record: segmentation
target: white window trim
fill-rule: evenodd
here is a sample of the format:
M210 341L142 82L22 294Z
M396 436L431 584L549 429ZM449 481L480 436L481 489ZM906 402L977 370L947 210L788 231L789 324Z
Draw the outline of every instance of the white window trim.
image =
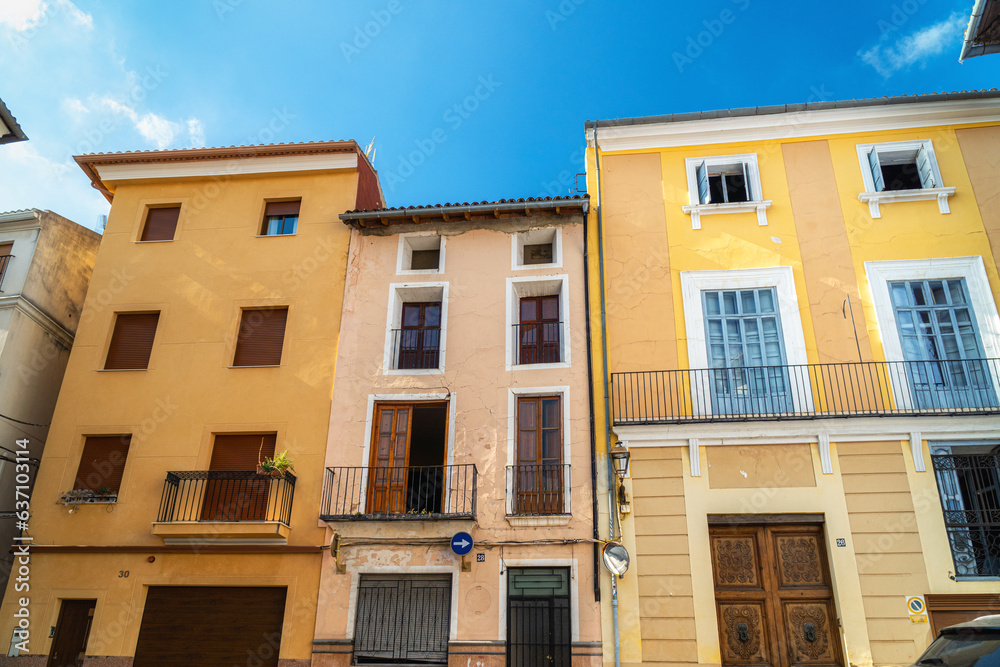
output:
M580 641L579 597L578 584L579 580L578 563L577 559L554 558L550 559L512 559L504 558L501 565L499 607L499 641L507 641L507 620L508 577L507 573L510 567L570 567L570 579L569 583L571 610L571 641L576 643Z
M506 332L505 336L506 370L535 370L565 368L571 368L571 337L569 309L569 274L558 274L526 277L507 277L506 300ZM560 339L560 357L563 361L556 363L524 364L513 364L517 354L513 326L519 323L520 314L518 286L530 283L542 283L545 282L560 282L559 293L560 320L563 324Z
M864 262L884 355L886 361L905 361L888 285L889 281L910 280L930 280L964 278L968 289L971 304L986 358L1000 358L1000 319L981 256L903 260L874 261ZM912 397L908 389L908 382L904 376L894 377L902 372L891 371L894 399L901 408L912 408ZM1000 386L1000 379L994 372L993 381L995 387Z
M562 268L562 227L544 227L517 233L511 236L512 248L512 270L541 270ZM554 262L543 264L533 264L527 265L523 264L523 248L525 236L534 232L546 231L550 229L555 233L552 241Z
M389 296L382 370L383 375L439 375L444 373L447 336L448 291L449 282L422 282L420 283L391 283ZM403 301L401 292L440 288L442 291L441 304L441 322L439 342L439 366L435 369L395 369L391 368L393 349L392 329L401 327L401 313Z
M714 271L684 271L680 273L688 351L689 370L709 369L709 365L702 296L702 292L708 290L726 290L753 289L771 287L775 288L784 346L785 363L790 366L809 364L795 284L793 268L786 266ZM691 377L693 409L696 415L705 416L713 414L711 392L707 378L700 375ZM813 411L811 392L793 392L793 408L797 413Z
M361 478L361 488L359 498L359 508L366 507L368 483L368 471L370 464L370 458L376 403L391 402L401 402L444 401L448 403L448 428L446 446L446 466L454 466L455 421L457 396L455 392L448 393L414 394L368 394L364 441L362 452L362 462L360 466L363 470ZM450 493L451 486L450 479L446 479L445 489ZM450 507L450 498L446 494L445 501L445 507Z
M547 387L510 387L508 394L508 434L506 458L508 467L515 465L515 454L517 450L517 398L524 396L536 396L557 395L561 396L562 410L562 457L564 465L571 465L570 414L570 386L549 386ZM505 513L509 519L513 514L513 490L505 469ZM522 521L525 517L512 517L516 519L510 524L519 526L536 525L554 525L550 517L540 517L542 521ZM567 483L564 487L564 507L572 507L571 503L572 485ZM554 524L561 525L565 522L560 521Z
M413 233L400 234L399 239L396 270L397 275L430 275L443 273L445 269L445 255L446 237L433 232L417 232ZM421 269L417 270L409 269L404 269L404 261L406 256L407 240L418 237L434 237L438 238L440 243L439 250L439 264L437 269Z
M917 150L924 148L930 157L931 168L937 183L943 183L932 142L932 140L922 140L874 143L856 145L857 152L865 189L858 197L860 201L868 204L871 217L876 220L881 217L879 205L886 203L932 200L937 199L941 215L950 213L948 198L954 195L956 187L923 188L916 190L905 190L876 192L868 156L872 149L888 151Z
M701 229L700 215L748 212L756 212L758 226L767 226L766 210L772 205L772 200L764 200L759 171L758 161L756 153L722 156L686 158L685 162L690 204L682 207L683 212L691 216L692 229ZM708 166L741 162L747 165L751 192L756 198L747 202L709 204L701 204L699 194L697 178L697 167L703 162Z
M347 617L346 639L353 640L355 629L358 593L361 575L366 574L397 574L401 575L416 574L452 574L451 607L449 626L449 641L457 641L457 624L459 604L458 596L459 590L459 566L401 566L387 565L385 566L367 566L351 567L350 574L351 579Z

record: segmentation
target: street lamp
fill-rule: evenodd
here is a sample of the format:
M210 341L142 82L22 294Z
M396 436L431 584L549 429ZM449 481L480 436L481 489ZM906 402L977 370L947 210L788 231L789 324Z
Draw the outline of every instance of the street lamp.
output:
M630 457L630 453L627 447L620 441L610 450L609 456L618 480L617 498L619 513L621 515L628 515L631 510L629 500L624 485L623 481L628 472Z

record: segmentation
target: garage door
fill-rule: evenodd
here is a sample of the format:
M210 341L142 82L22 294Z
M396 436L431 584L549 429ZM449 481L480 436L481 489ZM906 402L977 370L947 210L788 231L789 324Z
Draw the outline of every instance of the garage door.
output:
M286 594L285 587L252 588L248 587L149 587L133 664L137 667L216 667L220 665L247 664L263 667L277 667Z

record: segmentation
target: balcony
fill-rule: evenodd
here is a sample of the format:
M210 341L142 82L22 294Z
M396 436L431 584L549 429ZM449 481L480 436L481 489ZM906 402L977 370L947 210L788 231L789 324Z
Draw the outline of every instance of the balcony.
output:
M515 365L527 365L536 364L559 363L563 361L561 348L563 322L537 322L512 325L515 344Z
M967 359L939 361L869 362L612 373L612 418L615 426L705 422L887 416L1000 414L996 387L1000 385L1000 359Z
M507 505L506 510L508 521L513 525L551 525L567 523L571 512L571 468L569 464L528 464L507 467Z
M426 328L422 329L391 329L392 341L392 353L391 368L395 370L416 370L439 369L440 328Z
M326 521L364 519L409 520L476 519L477 468L472 464L460 465L405 467L332 467L326 468L320 518Z
M282 477L258 474L254 471L176 471L167 473L157 520L154 524L153 533L163 537L166 543L191 541L216 542L270 539L284 541L289 535L292 503L296 478L289 473Z

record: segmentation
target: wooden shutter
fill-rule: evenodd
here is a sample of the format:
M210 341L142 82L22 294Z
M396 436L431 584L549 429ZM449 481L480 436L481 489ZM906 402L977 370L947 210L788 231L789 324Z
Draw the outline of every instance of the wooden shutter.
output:
M359 583L354 639L354 656L368 662L399 662L427 664L446 664L448 659L448 647L451 613L451 575L362 575Z
M916 164L922 188L933 188L937 187L934 176L929 154L925 146L921 146L917 152L916 160Z
M8 256L11 254L13 246L13 242L8 242L6 243L0 243L0 257Z
M698 184L699 200L699 204L706 204L711 203L711 197L706 163L704 161L696 168L696 179Z
M275 454L276 434L233 434L231 435L216 435L209 469L215 471L255 471L258 460Z
M741 166L742 167L742 171L746 196L746 201L753 201L754 199L751 188L750 177L750 171L746 162L743 162Z
M152 208L148 210L140 241L166 241L173 240L179 216L180 205L171 207Z
M874 189L875 192L880 192L884 190L885 186L878 154L877 149L873 148L868 155L869 164L873 179Z
M6 243L0 243L0 288L2 288L3 279L8 265L12 257L13 242Z
M291 201L267 202L265 208L265 217L276 216L299 216L301 200Z
M104 369L147 369L158 321L159 313L118 313L116 319L115 326Z
M131 435L122 435L118 436L103 436L87 437L74 484L74 489L87 489L97 492L103 487L114 492L119 492L130 443Z
M280 365L284 334L287 316L287 308L265 309L244 310L242 314L239 334L233 366L271 366Z

